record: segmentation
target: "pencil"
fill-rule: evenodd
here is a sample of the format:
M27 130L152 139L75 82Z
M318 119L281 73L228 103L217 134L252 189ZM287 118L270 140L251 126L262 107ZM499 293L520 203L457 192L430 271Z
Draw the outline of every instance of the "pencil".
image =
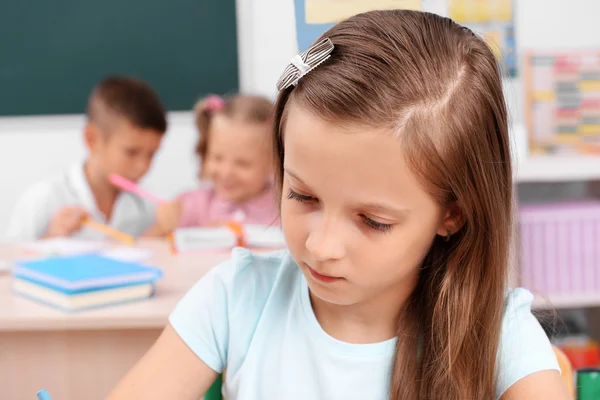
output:
M98 222L88 217L84 219L83 224L91 229L95 230L109 237L122 242L129 245L133 245L135 242L135 238L132 236L115 229L104 224Z
M175 240L174 233L175 232L171 232L167 234L166 238L169 244L171 254L175 254L174 255L178 253L178 251Z
M157 204L161 204L165 201L156 196L143 188L137 184L119 175L114 174L109 177L110 182L114 185L122 189L135 194L141 197L153 202Z
M51 398L47 390L45 389L41 389L37 394L38 400L51 400Z

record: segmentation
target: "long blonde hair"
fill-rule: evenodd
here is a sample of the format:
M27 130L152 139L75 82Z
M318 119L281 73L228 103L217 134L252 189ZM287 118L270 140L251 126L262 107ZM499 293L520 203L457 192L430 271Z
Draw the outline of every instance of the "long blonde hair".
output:
M281 91L276 106L274 140L276 181L281 189L285 149L282 138L288 102L296 102L331 123L346 122L393 129L404 146L408 163L427 191L443 207L457 203L466 222L448 243L438 237L423 261L417 286L400 313L396 354L391 379L390 398L394 400L418 399L465 400L494 398L496 360L503 311L512 216L512 178L508 134L507 114L498 65L492 52L481 39L449 19L427 13L395 10L371 12L355 16L336 25L322 36L331 39L335 47L330 59L301 79L298 85Z

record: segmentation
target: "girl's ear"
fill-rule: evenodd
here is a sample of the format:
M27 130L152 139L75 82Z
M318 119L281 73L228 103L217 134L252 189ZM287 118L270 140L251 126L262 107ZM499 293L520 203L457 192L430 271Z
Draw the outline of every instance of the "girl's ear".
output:
M465 222L464 215L460 206L458 202L454 202L446 207L445 213L442 221L438 229L437 234L443 237L447 237L448 235L452 235L459 231L463 226Z

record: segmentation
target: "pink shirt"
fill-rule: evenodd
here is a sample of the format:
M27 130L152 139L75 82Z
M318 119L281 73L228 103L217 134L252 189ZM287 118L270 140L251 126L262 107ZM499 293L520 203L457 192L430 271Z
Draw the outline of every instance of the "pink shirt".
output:
M215 223L222 223L236 218L237 217L242 217L241 222L250 224L271 225L279 225L279 212L276 203L274 188L270 185L269 188L259 195L252 199L244 203L237 203L219 198L212 187L199 189L185 193L180 196L180 200L182 204L182 216L178 227L192 227L205 226Z

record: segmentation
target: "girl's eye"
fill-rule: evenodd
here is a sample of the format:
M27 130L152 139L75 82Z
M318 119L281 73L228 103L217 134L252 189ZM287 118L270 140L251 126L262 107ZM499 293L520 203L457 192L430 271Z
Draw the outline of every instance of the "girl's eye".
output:
M303 195L296 192L291 189L289 189L289 194L288 192L287 198L290 199L303 203L307 203L316 201L317 199L311 196Z
M371 228L377 231L385 233L390 231L391 230L393 226L389 224L385 224L375 221L368 217L364 215L360 215L363 219L365 224Z
M390 224L386 224L378 222L362 214L361 216L364 222L368 227L377 231L385 233L390 231L394 226ZM291 199L303 203L311 203L319 200L314 197L305 195L298 193L291 189L290 188L286 199Z

